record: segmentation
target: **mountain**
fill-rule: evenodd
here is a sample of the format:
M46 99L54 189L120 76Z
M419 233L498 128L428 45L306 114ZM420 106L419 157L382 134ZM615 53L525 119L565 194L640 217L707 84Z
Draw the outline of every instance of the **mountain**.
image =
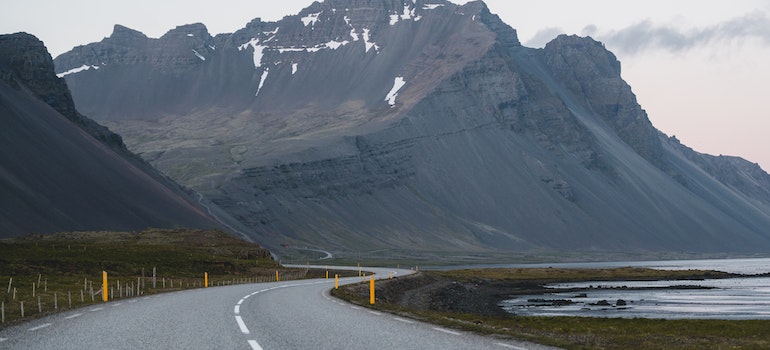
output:
M326 0L276 22L252 21L236 33L211 36L202 23L181 26L156 39L118 25L108 39L75 48L55 59L57 72L67 80L78 108L121 133L132 149L172 178L199 191L250 229L251 238L276 250L284 244L327 250L347 257L377 250L383 256L507 256L516 252L749 253L763 253L770 247L770 176L756 165L741 159L700 154L654 128L629 87L621 78L621 62L601 44L588 37L560 36L540 50L521 46L515 31L478 0L461 6L439 0Z
M165 178L144 161L130 153L119 136L79 113L76 109L65 81L56 77L52 58L41 41L29 34L19 33L0 36L0 145L0 238L32 233L49 233L61 231L108 230L136 230L151 227L179 227L214 228L222 226L177 185Z

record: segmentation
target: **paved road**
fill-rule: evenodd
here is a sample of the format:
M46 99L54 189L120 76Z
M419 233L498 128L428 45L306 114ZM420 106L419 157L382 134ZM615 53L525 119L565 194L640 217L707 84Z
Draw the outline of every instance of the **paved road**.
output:
M103 304L62 313L0 331L0 349L246 349L499 349L546 349L540 345L508 341L451 330L354 306L330 297L327 292L333 287L333 280L322 279L219 287L164 294ZM403 270L367 269L387 278L390 271L400 274L410 273ZM341 279L341 283L361 282L360 277Z

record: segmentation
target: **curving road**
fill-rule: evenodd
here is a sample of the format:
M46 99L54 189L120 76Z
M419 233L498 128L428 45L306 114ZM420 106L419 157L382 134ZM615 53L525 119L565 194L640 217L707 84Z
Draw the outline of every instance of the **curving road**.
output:
M61 313L0 331L0 349L208 349L487 349L547 349L541 345L504 340L451 330L355 306L330 297L328 293L333 286L333 279L321 279L218 287L157 295L104 304ZM392 270L395 275L411 273L407 270L368 268L386 279ZM360 277L340 279L340 284L360 282Z

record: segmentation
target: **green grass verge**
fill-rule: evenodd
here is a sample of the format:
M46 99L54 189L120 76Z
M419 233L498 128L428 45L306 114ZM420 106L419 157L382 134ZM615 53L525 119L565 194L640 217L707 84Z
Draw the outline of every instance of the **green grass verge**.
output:
M4 314L0 328L16 323L63 310L101 303L101 295L91 296L92 292L100 292L102 284L102 271L107 271L109 279L110 300L185 289L203 287L204 273L208 273L210 286L274 281L277 270L281 280L324 277L325 270L284 269L271 258L269 252L256 244L244 241L224 232L180 229L172 230L151 229L137 233L113 232L86 232L34 235L18 238L0 240L0 306ZM346 271L331 271L344 276L351 275ZM153 268L157 273L153 287ZM24 317L20 314L23 302Z
M770 349L770 321L762 320L681 320L561 317L483 316L467 313L454 313L404 308L400 305L379 301L374 305L369 305L368 288L365 284L352 284L333 291L333 295L353 303L448 327L486 334L491 334L571 349ZM488 282L513 281L542 284L570 281L683 279L696 279L706 277L724 278L731 275L713 271L669 271L633 268L607 269L547 269L489 269L421 272L432 276L451 280L471 282L484 280ZM378 282L379 287L389 282Z

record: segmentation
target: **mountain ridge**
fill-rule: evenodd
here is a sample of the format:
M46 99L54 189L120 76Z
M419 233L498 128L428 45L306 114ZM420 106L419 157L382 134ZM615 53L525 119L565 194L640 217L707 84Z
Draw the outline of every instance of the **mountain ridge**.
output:
M18 33L0 36L0 113L4 124L0 134L0 189L3 194L0 204L0 234L4 237L32 233L48 233L79 230L142 229L152 226L159 227L196 226L204 228L217 228L222 226L192 200L189 195L142 160L129 152L119 136L76 111L65 81L55 76L53 61L42 42L30 34Z
M99 52L112 44L146 58L185 56L160 68L142 63L126 64L118 57L104 68L66 75L77 104L127 137L132 148L173 178L196 189L250 228L252 237L275 249L286 243L314 246L346 253L363 249L463 252L522 252L543 250L638 251L752 252L770 246L767 173L739 159L701 155L655 129L621 75L621 67L615 56L594 39L560 35L541 50L521 46L514 29L504 23L479 0L460 6L444 1L347 1L321 1L276 22L251 21L241 31L213 36L209 52L190 52L200 26L175 28L176 43L142 52L141 43L92 43L56 58L58 72L82 66L87 52ZM152 86L129 76L156 77ZM127 96L130 101L114 102L109 93Z

